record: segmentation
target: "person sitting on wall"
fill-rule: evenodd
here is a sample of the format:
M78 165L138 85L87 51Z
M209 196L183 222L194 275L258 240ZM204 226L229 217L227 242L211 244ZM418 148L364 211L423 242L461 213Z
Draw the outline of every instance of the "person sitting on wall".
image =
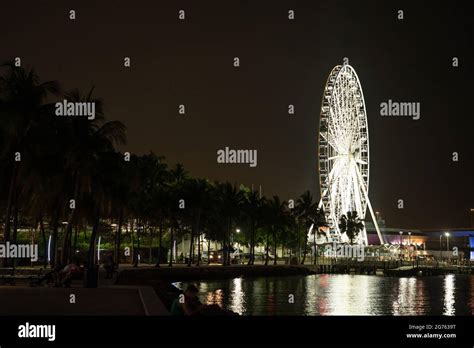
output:
M175 299L171 307L171 315L181 316L186 315L186 316L198 314L200 310L204 307L200 301L199 302L198 295L199 291L195 285L190 284L186 289L184 293L180 295L177 299Z

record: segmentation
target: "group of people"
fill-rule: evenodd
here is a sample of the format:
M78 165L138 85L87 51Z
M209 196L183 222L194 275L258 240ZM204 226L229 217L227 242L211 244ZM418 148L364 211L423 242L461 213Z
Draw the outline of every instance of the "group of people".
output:
M79 274L83 272L83 269L88 267L81 268L80 262L77 261L66 264L59 264L52 269L43 276L37 280L31 283L32 286L39 286L52 284L56 287L70 287L75 274ZM106 272L105 278L111 279L113 277L113 273L117 270L117 265L114 261L112 255L108 255L103 265ZM82 276L78 276L79 280Z
M45 274L45 275L31 285L37 286L41 286L45 282L47 286L50 283L54 283L54 287L70 287L72 282L73 274L81 271L81 268L79 262L72 262L66 265L62 264L59 264L50 271Z
M189 284L183 294L176 298L172 304L170 313L174 316L178 316L215 315L238 315L231 311L223 309L216 304L207 305L201 303L198 296L199 292L198 288L194 284Z

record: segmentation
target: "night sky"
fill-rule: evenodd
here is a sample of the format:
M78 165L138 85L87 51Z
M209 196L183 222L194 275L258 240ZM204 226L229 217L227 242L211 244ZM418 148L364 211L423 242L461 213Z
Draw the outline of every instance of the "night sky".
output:
M120 149L137 153L153 152L165 156L170 164L181 162L192 175L262 187L264 195L278 194L284 199L295 198L309 188L319 201L317 166L317 130L323 90L329 72L347 56L359 76L365 97L369 127L371 165L369 194L374 209L381 212L388 226L408 228L443 228L466 227L469 223L468 209L474 207L474 115L472 110L473 56L473 16L468 7L469 1L389 1L124 1L120 0L74 1L3 1L0 10L0 62L20 56L24 66L34 67L42 81L58 79L66 90L77 87L84 91L95 85L95 95L104 99L107 119L124 121L128 129L128 145ZM258 149L258 166L217 164L216 151L226 146L238 149ZM389 100L421 103L421 120L380 116L380 103ZM179 9L186 10L186 21L177 20ZM131 57L131 69L123 66L123 57ZM186 105L186 116L178 114L178 104ZM240 57L241 68L233 68L233 57ZM295 104L295 115L287 115L288 104ZM459 68L452 67L452 57L459 57ZM397 209L397 199L404 199L404 210ZM76 10L76 21L69 20L70 9ZM288 20L289 9L295 10L295 21ZM404 10L404 20L397 20L398 9ZM452 162L453 151L459 152L459 162Z

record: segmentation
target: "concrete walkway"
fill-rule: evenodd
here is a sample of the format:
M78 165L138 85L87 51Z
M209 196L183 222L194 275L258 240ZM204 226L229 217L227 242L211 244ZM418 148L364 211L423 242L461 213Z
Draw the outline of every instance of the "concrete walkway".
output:
M169 315L168 311L151 286L120 286L114 285L116 275L111 279L105 279L105 273L102 268L99 272L99 283L98 288L82 288L82 280L74 280L71 288L43 287L31 287L25 284L17 286L0 286L0 315L107 315L134 316Z

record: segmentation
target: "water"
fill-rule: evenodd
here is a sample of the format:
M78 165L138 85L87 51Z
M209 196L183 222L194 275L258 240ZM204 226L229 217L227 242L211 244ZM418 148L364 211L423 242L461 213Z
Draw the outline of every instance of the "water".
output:
M319 275L261 278L238 278L225 280L193 282L200 290L200 298L203 303L219 305L243 315L474 315L474 275L453 275L402 278L361 275ZM294 294L294 303L289 303L289 294ZM186 287L186 283L177 285Z

